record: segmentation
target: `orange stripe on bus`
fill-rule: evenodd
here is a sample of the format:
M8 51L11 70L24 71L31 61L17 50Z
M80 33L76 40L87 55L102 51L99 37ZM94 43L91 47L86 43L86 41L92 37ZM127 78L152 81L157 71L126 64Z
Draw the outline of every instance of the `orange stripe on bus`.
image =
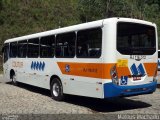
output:
M155 75L157 68L157 63L144 63L144 66L148 76L150 77Z
M128 67L117 67L118 78L120 78L122 76L130 76L131 74Z
M102 63L79 63L63 62L57 62L58 65L62 73L62 74L71 75L87 77L95 78L106 79L111 79L110 71L113 66L117 64L115 63L110 63L106 64ZM154 76L155 72L157 68L157 63L143 63L146 71L149 77L152 76ZM118 75L118 79L119 78L122 76L131 76L131 75L130 71L128 67L116 67ZM66 66L69 66L69 72L67 69L66 71Z
M114 64L115 66L115 63L106 64L96 63L77 63L63 62L59 62L57 63L62 73L62 74L73 75L77 76L90 77L94 78L109 79L111 78L110 73L111 66L112 68ZM69 67L69 71L66 70L66 66L68 65Z

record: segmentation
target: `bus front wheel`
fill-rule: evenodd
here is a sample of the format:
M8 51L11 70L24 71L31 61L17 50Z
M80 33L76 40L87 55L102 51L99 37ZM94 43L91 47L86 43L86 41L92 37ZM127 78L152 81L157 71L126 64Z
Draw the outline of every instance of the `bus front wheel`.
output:
M13 85L17 85L17 79L15 73L13 73L11 77L12 83Z
M62 84L61 83L59 79L58 78L54 78L51 83L51 95L54 100L58 101L62 101L64 97Z

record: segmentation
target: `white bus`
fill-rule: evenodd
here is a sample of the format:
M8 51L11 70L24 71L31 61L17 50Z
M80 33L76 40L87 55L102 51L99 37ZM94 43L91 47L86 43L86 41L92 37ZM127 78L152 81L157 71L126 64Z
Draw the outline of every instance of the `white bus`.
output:
M158 71L160 71L160 50L158 50Z
M157 81L157 57L158 59L157 29L156 24L141 20L126 18L110 18L106 19L82 24L81 24L53 30L15 38L6 40L4 43L4 75L6 79L11 79L13 83L20 82L51 90L51 96L56 100L61 100L64 98L64 94L68 94L99 98L107 98L121 96L128 96L153 93L156 89Z

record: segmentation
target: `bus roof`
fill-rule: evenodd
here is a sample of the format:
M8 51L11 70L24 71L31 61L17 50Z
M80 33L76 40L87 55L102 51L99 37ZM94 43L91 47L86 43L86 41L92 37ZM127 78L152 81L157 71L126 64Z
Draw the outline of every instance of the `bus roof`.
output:
M17 41L26 40L30 39L35 38L46 36L59 34L61 33L65 33L73 31L78 31L84 29L90 28L94 28L103 26L103 24L107 24L109 22L113 23L113 21L118 21L133 22L142 24L153 25L151 26L155 25L154 26L156 25L152 23L147 21L135 19L129 18L106 18L108 19L104 19L96 21L84 23L76 25L65 27L56 29L43 32L41 32L37 33L24 36L14 38L6 40L4 43L7 43Z

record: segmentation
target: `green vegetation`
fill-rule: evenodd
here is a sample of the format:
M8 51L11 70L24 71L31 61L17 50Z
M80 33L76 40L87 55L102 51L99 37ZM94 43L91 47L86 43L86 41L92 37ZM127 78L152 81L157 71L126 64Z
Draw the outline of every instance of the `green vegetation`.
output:
M111 17L125 17L136 18L145 20L150 21L156 23L160 28L160 0L0 0L0 41L2 42L7 39L15 37L21 36L38 32L40 32L57 28L85 22ZM160 33L160 29L158 29L158 33Z

